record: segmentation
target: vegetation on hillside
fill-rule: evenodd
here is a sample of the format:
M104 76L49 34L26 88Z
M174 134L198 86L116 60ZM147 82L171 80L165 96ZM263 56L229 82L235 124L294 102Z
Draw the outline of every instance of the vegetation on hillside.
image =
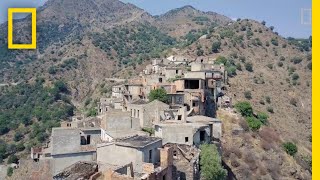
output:
M255 131L259 130L262 125L266 125L268 123L268 119L269 117L266 113L262 112L258 112L257 115L254 115L254 112L252 107L250 103L248 102L237 102L235 105L235 107L240 114L246 119L247 124L251 130Z
M221 180L226 179L227 175L227 171L221 166L222 161L216 146L212 144L204 144L200 146L201 153L200 154L200 160L201 176L206 180Z
M108 30L103 33L95 33L91 34L92 41L95 46L100 48L106 52L107 52L108 56L114 56L119 59L119 65L123 65L128 66L136 64L141 64L145 60L152 58L159 58L164 50L175 45L176 40L173 38L165 34L160 32L156 27L148 25L140 24L134 27L119 27Z
M0 159L4 159L11 154L24 150L25 146L29 148L34 145L38 145L44 142L50 134L52 127L60 126L59 121L67 118L73 115L74 108L68 97L68 89L64 82L60 81L55 82L53 86L49 87L46 87L43 79L37 79L34 83L30 84L26 83L22 83L15 86L3 87L0 94L0 135L5 135L11 131L15 132L13 140L17 142L9 145L4 141L0 140ZM25 139L28 139L28 143L25 144Z

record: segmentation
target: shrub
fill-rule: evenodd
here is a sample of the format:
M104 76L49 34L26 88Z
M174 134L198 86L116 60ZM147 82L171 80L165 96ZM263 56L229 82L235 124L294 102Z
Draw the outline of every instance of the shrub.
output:
M268 96L265 97L267 103L271 104L269 103L271 103L271 98Z
M269 116L265 113L263 112L258 112L257 115L258 120L263 124L267 124Z
M156 131L152 128L145 127L141 129L143 130L142 131L149 133L150 136L154 134L155 132Z
M287 153L292 156L293 156L297 153L298 149L296 145L294 143L290 142L287 142L283 144L283 147L286 152Z
M283 65L283 62L280 61L276 64L280 67L284 66Z
M290 100L290 104L294 106L297 106L297 100L295 98L291 98Z
M237 63L236 65L236 69L240 71L242 71L242 67L240 63Z
M87 117L93 117L97 115L98 113L97 109L93 107L91 108L90 108L86 114Z
M302 62L302 58L300 57L295 57L291 59L291 63L292 62L295 64L300 64L298 63Z
M267 111L271 113L274 113L274 111L272 107L267 107Z
M197 56L203 56L204 54L204 50L203 50L200 48L198 48L197 51Z
M227 67L227 73L229 77L233 77L237 75L236 71L236 67L234 66L229 66L231 67Z
M218 51L221 47L221 42L219 41L215 41L214 43L213 41L212 48L212 52L217 53Z
M7 162L9 164L14 163L18 163L18 159L19 160L17 156L15 155L10 155Z
M296 69L296 68L292 66L291 67L290 66L288 70L289 74L290 75L297 70Z
M151 90L149 94L149 100L152 101L157 100L161 101L165 103L167 103L169 99L168 100L168 96L166 90L162 88L158 88L160 89Z
M11 177L13 173L13 168L12 167L8 167L7 172L7 176Z
M56 74L57 70L54 66L52 66L48 69L48 73L51 74Z
M274 30L274 26L270 26L270 30L273 31Z
M235 104L235 109L236 107L237 111L239 111L242 116L247 117L252 116L253 112L253 109L250 103L248 102L239 102Z
M17 151L20 152L24 150L25 148L24 144L21 142L22 143L18 143L16 147Z
M225 179L227 176L227 171L222 167L221 163L222 161L216 146L212 144L204 144L200 146L201 151L200 155L200 159L201 175L205 180L218 180Z
M278 46L279 44L278 45L278 40L274 38L273 39L272 37L271 42L274 46Z
M240 56L239 59L241 62L245 62L246 61L246 57L244 56Z
M14 141L18 142L19 141L23 138L23 137L22 133L18 132L16 132L14 136Z
M281 56L280 59L280 61L285 61L285 57L283 56Z
M311 70L312 70L312 62L309 62L307 66L308 69Z
M255 131L259 130L262 124L257 118L253 117L247 117L246 120L250 129L254 131Z
M245 91L244 94L245 98L248 99L252 99L252 96L250 91Z
M215 61L214 63L217 64L222 64L226 65L228 61L228 59L226 57L222 56L218 56Z
M295 72L292 76L292 80L296 81L297 80L299 79L299 75L296 73Z
M283 44L282 47L282 48L286 48L287 46L287 44Z
M266 66L270 69L273 69L273 64L269 64Z
M266 21L262 21L261 23L262 25L266 25Z
M253 66L251 62L247 62L246 64L245 62L245 69L250 72L253 72Z
M267 40L266 45L268 48L270 45L270 44Z
M265 105L265 104L264 100L260 100L259 103L263 105Z

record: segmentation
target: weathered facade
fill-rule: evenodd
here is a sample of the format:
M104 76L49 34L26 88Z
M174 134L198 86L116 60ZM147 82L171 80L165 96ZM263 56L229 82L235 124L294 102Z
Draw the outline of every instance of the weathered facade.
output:
M115 165L120 166L127 164L129 162L133 162L134 171L141 172L143 163L156 163L160 161L160 152L158 148L162 148L162 141L160 138L144 136L134 136L130 137L124 138L115 142L99 144L97 148L97 161L103 163L111 163Z

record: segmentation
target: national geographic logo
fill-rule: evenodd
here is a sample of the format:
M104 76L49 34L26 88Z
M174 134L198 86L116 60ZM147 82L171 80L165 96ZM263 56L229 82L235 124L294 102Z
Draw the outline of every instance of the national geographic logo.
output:
M8 49L36 49L36 8L9 8L8 11ZM14 44L13 41L13 14L15 14L16 13L31 13L32 18L32 34L32 40L31 44Z

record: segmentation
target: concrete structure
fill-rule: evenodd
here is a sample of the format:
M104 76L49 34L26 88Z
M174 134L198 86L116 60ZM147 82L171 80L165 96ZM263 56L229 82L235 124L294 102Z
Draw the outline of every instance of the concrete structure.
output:
M169 109L169 105L157 100L147 103L143 101L140 100L127 105L129 106L128 107L127 109L130 113L132 118L138 118L140 122L140 126L141 128L146 127L151 127L153 126L153 122L155 122L159 120L159 114L165 110Z
M101 143L100 136L100 129L94 128L79 129L77 128L53 128L52 131L51 141L50 145L46 148L39 149L35 148L31 151L34 160L39 161L50 159L51 163L51 170L53 175L57 174L65 168L79 161L96 161L96 144ZM36 155L35 152L38 152L39 155Z
M65 127L65 128L69 127L74 128L95 128L93 127L99 128L101 124L101 119L97 117L89 117L87 118L80 118L82 119L76 118L72 118L72 121L65 121L61 122L61 127Z
M164 123L155 123L155 136L163 139L163 144L169 143L173 143L199 146L200 144L205 143L210 143L211 139L211 130L209 125L198 123L188 123L168 122L168 121Z
M114 140L115 139L125 136L134 134L138 134L136 132L140 130L140 119L133 117L131 117L131 113L129 112L118 110L112 110L105 114L101 123L101 140L105 142L110 142Z
M114 168L109 168L103 173L102 174L101 179L108 180L132 180L136 179L145 180L162 180L166 179L170 180L175 179L173 172L174 172L173 159L173 153L172 148L168 147L165 147L160 149L160 160L159 164L145 163L142 164L142 171L138 172L134 171L134 168L133 163L129 163L125 165Z
M119 85L117 86L113 86L112 89L112 95L110 95L114 98L123 98L123 93L122 93L124 89L124 86L123 85Z
M220 140L222 135L222 124L221 120L218 119L205 116L190 116L192 117L187 117L186 121L188 122L186 123L199 123L208 125L210 127L211 131L210 137L212 137L212 140Z
M162 148L162 141L160 138L145 136L134 136L130 137L124 138L115 142L99 144L97 148L97 161L100 163L111 163L114 165L121 166L127 164L128 162L132 162L134 167L134 171L141 172L143 163L150 163L154 164L160 161L160 152L158 148Z

